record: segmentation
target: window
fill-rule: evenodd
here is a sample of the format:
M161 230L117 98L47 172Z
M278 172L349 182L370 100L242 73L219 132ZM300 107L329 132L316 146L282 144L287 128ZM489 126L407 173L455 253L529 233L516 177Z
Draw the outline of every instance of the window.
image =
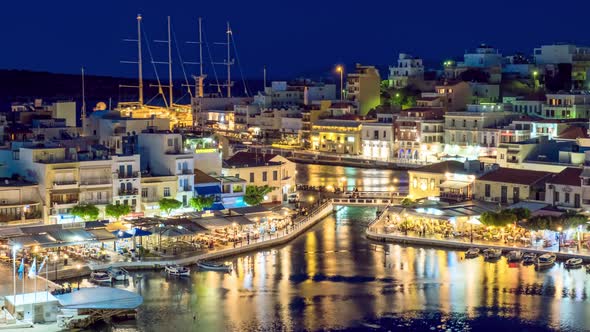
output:
M467 127L467 123L465 119L463 121L463 126L464 128Z
M276 171L273 171L273 181L277 181L278 179L278 171L274 170Z
M430 182L430 190L434 190L435 184L435 183L434 179L431 179Z
M559 202L559 192L555 192L554 201L555 202Z
M170 137L167 141L167 145L169 146L173 146L173 141Z
M124 165L120 165L119 168L119 177L123 177L124 175Z
M125 183L120 183L120 190L123 191L125 190Z
M132 206L136 206L137 204L137 200L136 199L132 199Z
M262 181L264 182L268 181L267 178L267 171L263 171L262 176Z
M142 198L147 198L148 196L148 188L142 188L141 193Z
M570 195L569 193L565 193L564 196L564 203L570 203Z
M254 172L251 172L249 178L250 176L250 183L253 183L255 178L254 176Z
M170 191L170 187L164 187L163 193L164 191L164 197L169 197L171 196Z
M414 177L412 182L413 188L417 188L418 184L418 181L416 177Z
M490 197L491 193L491 185L489 184L485 184L485 197Z

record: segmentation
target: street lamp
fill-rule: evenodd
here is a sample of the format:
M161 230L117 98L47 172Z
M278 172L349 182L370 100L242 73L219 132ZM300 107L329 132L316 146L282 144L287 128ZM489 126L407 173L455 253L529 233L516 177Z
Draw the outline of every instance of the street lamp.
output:
M342 66L340 65L339 64L336 68L336 70L340 75L340 100L343 101L343 74L344 70Z
M78 264L77 263L76 268L78 272L77 275L78 273L78 286L77 288L79 291L80 287L81 278L80 273L81 266L82 265Z
M12 248L13 268L13 303L15 303L15 309L16 307L16 255L20 247L19 245L15 244ZM16 308L13 312L14 313L16 312Z

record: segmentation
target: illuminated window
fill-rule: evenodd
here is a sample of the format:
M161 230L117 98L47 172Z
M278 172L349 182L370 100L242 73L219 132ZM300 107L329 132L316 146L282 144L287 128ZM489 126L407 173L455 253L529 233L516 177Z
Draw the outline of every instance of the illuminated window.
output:
M434 190L435 184L435 183L434 179L431 179L430 182L430 190Z
M416 188L417 188L418 184L418 181L416 177L414 177L413 180L413 187Z

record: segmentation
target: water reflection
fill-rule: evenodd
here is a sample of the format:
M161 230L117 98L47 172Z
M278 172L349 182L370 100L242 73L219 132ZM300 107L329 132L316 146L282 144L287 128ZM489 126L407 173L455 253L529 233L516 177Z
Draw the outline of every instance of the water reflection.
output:
M212 331L228 330L234 331L282 330L287 331L360 328L434 330L458 329L487 330L492 328L540 330L544 329L575 330L590 326L589 303L586 295L590 278L583 269L568 271L559 266L543 272L536 272L533 267L509 266L503 258L497 263L487 263L480 259L465 260L462 253L428 248L419 248L368 242L363 235L364 227L375 214L373 209L343 208L303 236L284 247L244 256L233 261L236 268L232 274L209 272L196 272L186 279L169 278L158 272L145 272L139 283L132 282L126 287L141 293L146 301L139 311L138 328L147 331L195 330Z
M392 186L407 185L407 172L401 171L378 169L369 169L350 167L304 164L297 164L297 171L296 184L306 184L312 186L322 186L345 187L351 190L355 187L362 191L381 191L389 189Z

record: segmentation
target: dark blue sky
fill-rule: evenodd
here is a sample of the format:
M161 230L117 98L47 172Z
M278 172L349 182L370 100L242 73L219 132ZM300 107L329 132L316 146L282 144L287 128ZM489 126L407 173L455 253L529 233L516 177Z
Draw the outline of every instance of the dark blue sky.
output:
M123 42L122 38L135 37L135 17L138 12L144 16L144 30L151 39L164 39L166 35L166 16L171 15L184 60L196 60L198 49L183 42L197 37L197 17L203 17L205 32L210 42L223 40L226 20L232 23L242 68L248 78L261 78L263 64L268 64L269 78L303 75L329 75L334 64L339 62L350 64L357 62L382 65L393 63L399 52L407 52L432 60L460 56L464 50L483 42L496 46L505 54L520 51L530 54L533 48L544 43L571 42L583 45L590 44L586 20L590 11L590 1L576 0L544 1L512 0L478 1L474 0L432 1L394 1L378 0L344 1L308 0L288 1L210 1L156 1L118 0L88 1L3 1L0 17L0 40L3 45L0 55L0 67L75 73L84 65L89 73L123 76L136 76L135 68L118 62L135 56L135 45ZM151 44L152 49L158 61L167 55L164 44ZM223 49L212 45L218 61L222 61ZM145 76L154 76L151 66L145 65ZM167 68L159 66L159 74L165 77ZM181 67L176 67L175 77L182 77ZM193 74L197 67L186 67ZM219 67L220 76L225 71ZM213 73L207 68L210 78Z

